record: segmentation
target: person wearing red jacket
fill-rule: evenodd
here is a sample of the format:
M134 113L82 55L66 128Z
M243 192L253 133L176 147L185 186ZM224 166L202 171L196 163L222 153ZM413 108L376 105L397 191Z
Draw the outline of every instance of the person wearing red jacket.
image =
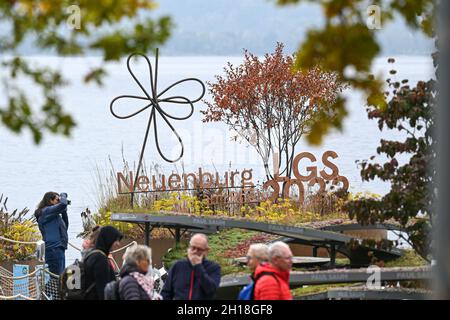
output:
M290 291L289 282L290 271L292 267L292 253L288 245L283 242L279 241L272 244L269 248L269 263L260 265L256 268L255 275L255 279L259 279L255 282L254 295L255 300L292 300L292 295Z

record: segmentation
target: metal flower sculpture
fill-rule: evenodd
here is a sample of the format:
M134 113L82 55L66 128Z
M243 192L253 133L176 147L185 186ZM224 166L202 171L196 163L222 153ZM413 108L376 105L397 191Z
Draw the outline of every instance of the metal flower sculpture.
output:
M156 50L154 75L151 63L148 57L140 53L135 53L130 55L127 60L127 67L129 72L142 91L144 96L124 95L118 96L111 101L110 110L114 117L121 119L128 119L133 117L150 108L149 118L141 151L136 174L134 186L135 186L139 173L141 167L151 125L153 122L155 143L159 154L166 161L172 163L177 161L182 158L184 151L184 145L181 138L171 123L169 119L178 120L185 120L192 116L194 109L194 104L202 99L206 91L205 86L202 81L196 78L188 78L177 81L158 93L157 87L158 73L158 48ZM176 159L168 159L161 150L158 137L157 122L157 113L162 118L176 136L181 146L181 151L179 155ZM202 91L201 95L196 99L192 100L183 96L173 96L163 97L170 89L182 83L190 81L198 82L201 85ZM141 82L137 78L131 69L130 64L131 59L136 56L142 56L146 61L149 68L150 84L151 88L145 88ZM118 115L114 110L114 104L121 99L134 99L147 101L149 103L139 110L127 115ZM188 104L190 108L189 114L185 116L178 116L171 114L163 109L160 105L160 103Z

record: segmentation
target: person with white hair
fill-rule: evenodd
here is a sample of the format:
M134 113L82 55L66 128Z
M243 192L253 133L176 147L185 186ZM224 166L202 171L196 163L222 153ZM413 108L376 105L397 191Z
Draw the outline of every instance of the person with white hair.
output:
M187 252L187 259L183 259L176 262L169 270L168 275L161 293L164 300L207 300L214 299L215 295L220 283L221 274L221 270L218 264L205 259L209 249L207 236L203 234L195 234L190 240Z
M161 296L154 290L153 281L152 277L145 275L149 272L152 263L151 256L151 249L144 245L134 245L127 249L123 257L124 261L124 265L120 273L121 279L119 283L118 293L121 300L160 300Z
M241 290L238 297L238 300L254 300L254 288L255 280L254 273L256 269L259 265L267 263L269 258L269 254L268 245L261 243L257 243L255 244L251 244L249 247L246 258L247 258L247 265L251 272L252 282Z
M292 253L289 247L285 242L278 241L271 244L268 249L269 263L267 264L261 264L257 266L254 276L255 280L254 291L254 300L292 300L292 295L290 291L289 282L290 271L292 268Z

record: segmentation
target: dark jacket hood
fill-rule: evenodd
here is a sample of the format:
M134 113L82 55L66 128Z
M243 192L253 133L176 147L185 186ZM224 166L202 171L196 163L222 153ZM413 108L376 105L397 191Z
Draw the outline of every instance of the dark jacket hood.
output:
M106 226L101 228L95 243L95 249L98 249L102 251L106 254L110 254L111 248L114 242L118 240L121 240L123 236L117 229L111 226Z

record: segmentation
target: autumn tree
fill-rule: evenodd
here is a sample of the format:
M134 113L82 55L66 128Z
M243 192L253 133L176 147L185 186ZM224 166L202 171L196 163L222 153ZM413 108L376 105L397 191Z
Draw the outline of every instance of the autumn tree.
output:
M321 6L325 22L321 26L308 30L305 39L299 46L294 68L298 70L305 70L318 64L327 72L334 72L352 87L365 93L369 107L369 117L379 121L380 127L396 128L408 134L406 141L381 141L377 153L387 155L390 161L382 164L363 162L361 174L364 180L380 179L391 182L391 191L380 200L365 199L347 204L351 215L363 223L381 222L392 218L400 222L408 235L407 241L424 257L429 259L429 243L428 236L433 214L430 203L435 198L435 171L433 159L436 155L432 150L436 143L431 134L435 123L435 96L437 92L435 80L421 81L412 89L405 83L393 81L388 82L392 99L388 100L385 94L383 81L371 74L372 63L382 49L376 37L377 31L394 19L403 19L411 30L417 30L431 38L436 37L436 20L438 8L443 1L424 0L410 1L399 0L375 1L354 0L350 1L332 0L314 1ZM307 137L310 143L319 144L331 127L339 126L341 123L320 116L314 121L311 134ZM347 112L345 99L340 95L336 100L334 109L344 117ZM278 4L283 6L307 2L308 0L275 0ZM401 154L409 154L411 160L405 165L398 164L397 157Z
M39 50L46 50L61 56L83 55L87 53L101 56L103 61L89 71L84 78L85 83L94 82L100 85L106 73L104 67L105 63L116 60L136 51L145 52L164 42L168 38L172 24L170 18L165 16L158 19L146 18L146 13L153 10L157 5L153 0L126 0L104 1L79 0L75 3L67 0L0 0L0 52L2 56L0 63L1 86L0 90L4 99L0 100L0 119L4 126L18 134L29 128L36 143L40 142L45 132L65 135L69 135L75 123L70 114L65 111L59 98L59 90L68 83L59 70L50 66L40 66L21 56L21 47L25 44ZM32 96L20 85L20 81L29 80L35 88L40 89L38 95Z
M376 35L377 29L381 28L395 18L404 19L411 30L419 30L429 37L434 37L434 18L436 14L436 1L430 0L389 0L385 1L379 0L370 1L360 0L345 1L339 0L321 0L313 2L321 6L323 13L324 23L307 31L306 37L299 47L294 66L296 70L309 70L312 66L320 65L323 70L329 72L334 72L354 89L361 90L367 98L367 103L382 108L386 106L383 94L383 79L371 76L372 62L381 51ZM312 133L307 137L310 143L319 144L332 127L340 128L343 118L347 115L346 99L340 94L335 101L334 111L340 115L338 122L327 117L322 113L318 113L311 127ZM285 6L313 1L307 0L274 0L280 5Z
M295 147L302 137L310 133L311 129L311 120L315 114L319 112L336 121L340 121L332 107L337 95L345 88L344 84L338 80L335 74L321 71L318 66L302 72L292 72L295 57L283 55L283 45L278 43L274 53L265 55L262 60L247 51L244 52L244 62L236 67L229 63L225 68L223 76L216 76L216 82L208 83L209 91L212 97L212 102L206 101L207 109L203 113L205 122L222 121L256 149L264 164L267 179L272 179L275 175L268 161L274 156L278 158L279 175L291 177L292 173L292 164L295 153Z
M368 108L368 118L378 121L379 130L388 129L397 130L405 134L404 140L381 140L380 145L376 150L378 155L384 155L388 160L384 163L374 163L376 157L360 162L362 180L369 181L377 178L391 183L391 190L380 199L366 198L348 202L346 206L351 218L355 218L362 224L382 223L391 219L397 221L408 236L400 236L408 243L424 258L431 261L429 235L434 217L433 204L436 200L436 169L427 165L436 161L436 140L435 136L437 89L436 81L432 79L427 81L419 81L413 88L408 84L408 80L398 81L387 79L389 89L385 95L389 99L386 108L381 110L372 104ZM403 165L398 158L403 155L410 159ZM394 59L388 60L393 63ZM395 74L394 70L390 73Z

